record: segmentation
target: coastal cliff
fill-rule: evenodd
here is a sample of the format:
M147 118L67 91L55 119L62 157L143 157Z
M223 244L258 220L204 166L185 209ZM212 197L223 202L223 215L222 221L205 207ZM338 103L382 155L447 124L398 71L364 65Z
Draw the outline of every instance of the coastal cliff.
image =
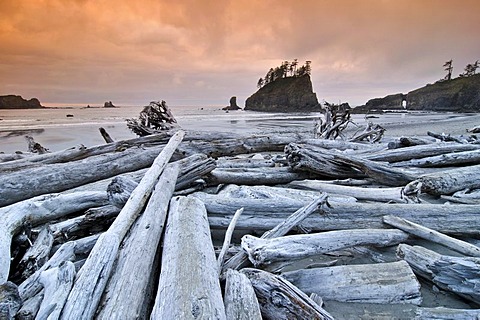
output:
M43 107L40 103L40 102L37 98L33 98L29 100L27 100L17 95L3 95L5 96L0 96L0 109L30 109L43 108Z
M248 110L268 112L301 112L320 111L321 108L316 95L313 91L312 83L309 75L306 74L299 77L287 77L278 79L265 85L246 100L244 109Z
M400 93L387 96L383 98L377 98L369 100L365 105L354 108L354 113L376 112L384 110L434 111L439 112L480 112L480 74L476 74L468 77L460 77L450 80L439 81L409 92L405 94Z

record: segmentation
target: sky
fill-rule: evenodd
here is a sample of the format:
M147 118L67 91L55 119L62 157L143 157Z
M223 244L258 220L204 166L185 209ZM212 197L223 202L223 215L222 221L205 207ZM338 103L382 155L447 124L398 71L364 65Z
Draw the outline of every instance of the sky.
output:
M467 64L480 59L480 0L210 0L0 0L0 95L15 94L28 98L36 97L45 105L91 104L102 105L106 100L118 105L146 105L153 100L164 100L170 105L227 105L231 96L236 96L239 105L243 107L245 99L255 92L258 79L285 60L312 61L312 82L319 101L338 103L348 102L352 106L362 105L369 99L401 92L405 93L444 77L443 63L453 58L453 75L458 76Z

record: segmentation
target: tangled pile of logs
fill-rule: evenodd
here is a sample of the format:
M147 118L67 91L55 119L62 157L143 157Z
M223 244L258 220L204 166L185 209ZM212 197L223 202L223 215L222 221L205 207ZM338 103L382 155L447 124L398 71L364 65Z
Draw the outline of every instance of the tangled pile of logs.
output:
M58 152L38 154L1 162L0 207L0 318L5 319L208 319L386 319L477 319L480 315L480 250L478 238L480 234L480 145L471 143L439 142L431 138L411 139L406 137L386 143L351 142L290 136L240 135L170 130L130 140L113 142L90 148L74 148ZM427 298L431 295L443 298L436 304Z

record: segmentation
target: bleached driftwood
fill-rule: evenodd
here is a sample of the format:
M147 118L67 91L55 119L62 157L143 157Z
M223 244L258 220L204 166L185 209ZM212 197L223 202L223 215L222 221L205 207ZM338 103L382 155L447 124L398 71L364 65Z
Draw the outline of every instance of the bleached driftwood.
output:
M192 197L174 197L171 201L164 239L162 257L162 264L159 284L151 319L184 319L201 317L207 319L213 318L218 319L226 319L219 280L216 260L207 219L207 213L203 204L200 200Z
M333 320L333 317L304 293L288 281L283 278L261 270L249 268L245 268L240 271L246 275L252 284L258 299L263 317L270 319L298 319Z
M424 227L420 225L407 220L390 215L383 217L383 221L388 224L392 226L421 238L437 243L441 244L449 248L468 256L480 257L480 247L476 246L464 241L450 237L434 230Z
M41 304L38 312L36 316L37 319L48 319L54 320L59 318L61 311L70 291L71 287L72 287L75 275L75 268L73 263L69 261L61 263L59 266L45 271L40 275L40 282L44 288L44 298Z
M224 300L226 315L226 319L251 320L261 320L262 318L258 301L251 283L245 275L235 270L229 269L226 273L226 279Z
M222 248L217 258L217 268L219 272L219 277L223 268L224 260L226 254L229 248L232 236L237 222L239 218L243 211L243 208L239 208L235 213L230 224L229 225L225 233L224 241L222 247Z
M419 177L406 186L406 188L416 188L416 185L420 184L422 192L438 196L441 195L448 195L467 188L471 189L480 188L480 165L475 165L471 166L466 166L454 169L428 174Z
M287 186L301 189L314 190L331 194L350 196L360 200L403 203L416 202L411 196L404 195L402 187L385 187L381 188L377 187L365 187L347 186L328 183L318 180L297 180L289 183Z
M289 261L302 259L308 257L339 250L355 246L370 245L382 247L395 245L407 240L408 234L400 230L386 229L354 229L350 230L344 230L310 234L304 235L292 235L267 239L258 238L251 235L246 235L242 237L242 247L247 253L251 262L257 267L262 266L281 261Z
M398 262L355 265L349 265L297 270L283 273L282 276L299 288L299 289L308 294L315 293L319 295L325 300L331 300L347 302L380 303L385 304L404 303L415 304L419 305L422 300L420 289L420 284L416 278L412 270L405 261L396 261Z
M322 213L309 216L300 224L306 226L312 231L346 230L356 228L386 228L381 218L385 215L394 215L411 221L446 234L472 236L480 234L480 219L478 219L478 207L474 205L422 204L357 203L329 201L330 207L323 207ZM237 223L237 229L246 230L269 230L286 219L289 215L308 203L307 201L294 200L285 198L269 199L230 198L226 199L220 196L212 195L205 195L201 197L209 213L209 219L212 229L226 228L230 222L233 213L238 207L243 207L244 211Z
M9 173L2 174L2 180L3 182L0 186L0 206L4 206L42 194L64 191L87 183L104 179L123 173L136 170L147 167L151 164L155 156L154 155L159 153L161 149L157 146L152 148L131 148L121 152L111 153L87 158L87 159L65 163L56 163Z
M445 290L453 292L462 297L478 304L480 300L480 258L474 257L457 257L442 255L420 246L412 246L405 244L399 244L397 251L397 256L406 261L417 274L432 282L439 287Z
M387 149L393 149L409 147L413 146L430 144L434 142L435 142L435 140L431 138L421 137L415 137L403 136L388 143L387 147L389 148Z
M100 236L80 272L79 272L61 315L62 319L91 319L97 307L109 276L121 242L132 225L142 210L150 195L160 175L178 146L182 140L184 134L183 130L176 133L158 156L137 187L132 193L129 199L113 223L107 231Z
M16 314L16 320L30 320L35 319L36 314L37 314L44 297L43 291L41 291L41 292L30 298L24 301L23 300L23 304Z
M366 159L376 161L397 162L409 160L441 155L442 154L465 151L479 150L480 146L471 144L447 143L430 143L432 144L427 144L395 149L383 150L375 152L369 155L365 156Z
M126 319L147 318L149 291L152 295L153 284L152 283L155 257L167 214L168 205L174 191L176 179L179 172L179 166L175 164L168 164L158 181L143 214L138 218L123 242L109 280L103 294L101 303L97 310L96 319L113 319L121 317Z
M237 169L239 168L231 169L214 169L207 177L207 182L209 185L228 184L233 183L247 185L270 185L287 183L296 180L310 178L313 175L306 172L295 172L287 167L267 167L260 170L245 168Z
M295 211L285 219L277 222L278 223L262 235L262 239L267 239L282 236L289 232L293 228L301 222L313 212L317 210L322 210L321 208L326 204L327 200L327 194L321 194L318 198L312 201L306 205ZM248 256L245 252L241 251L225 262L221 273L223 273L230 268L233 269L237 269L243 266L248 260Z
M406 167L410 166L419 167L443 167L463 165L469 165L480 164L480 150L476 150L450 153L434 156L398 162L391 164L396 167Z
M0 209L0 217L3 217L0 221L0 284L6 282L9 273L10 265L10 247L12 238L22 227L27 220L31 226L35 226L66 215L93 207L101 206L108 203L106 192L80 192L68 194L52 194L35 197L31 199L23 201L1 208Z
M439 307L435 308L417 308L414 320L476 320L480 318L480 309L456 309L450 308Z
M123 176L118 176L113 179L107 188L107 192L110 203L114 205L119 208L122 208L125 204L133 191L138 185L138 183L131 179Z

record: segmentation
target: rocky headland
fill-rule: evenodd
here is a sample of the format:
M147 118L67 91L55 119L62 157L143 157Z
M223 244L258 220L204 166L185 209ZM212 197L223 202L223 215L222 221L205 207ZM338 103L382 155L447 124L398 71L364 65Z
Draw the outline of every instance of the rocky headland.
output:
M43 108L43 107L40 102L37 98L33 98L29 100L27 100L22 97L18 95L2 95L4 96L0 96L0 109L32 109Z
M468 77L460 77L450 80L442 80L411 91L406 94L400 93L389 95L385 97L372 99L368 101L365 105L354 108L354 113L381 112L387 110L425 111L473 113L480 112L480 74L476 74Z
M246 100L245 105L245 110L261 111L266 112L305 112L320 111L321 107L314 92L311 80L309 75L306 74L298 77L287 77L278 79L265 85Z

